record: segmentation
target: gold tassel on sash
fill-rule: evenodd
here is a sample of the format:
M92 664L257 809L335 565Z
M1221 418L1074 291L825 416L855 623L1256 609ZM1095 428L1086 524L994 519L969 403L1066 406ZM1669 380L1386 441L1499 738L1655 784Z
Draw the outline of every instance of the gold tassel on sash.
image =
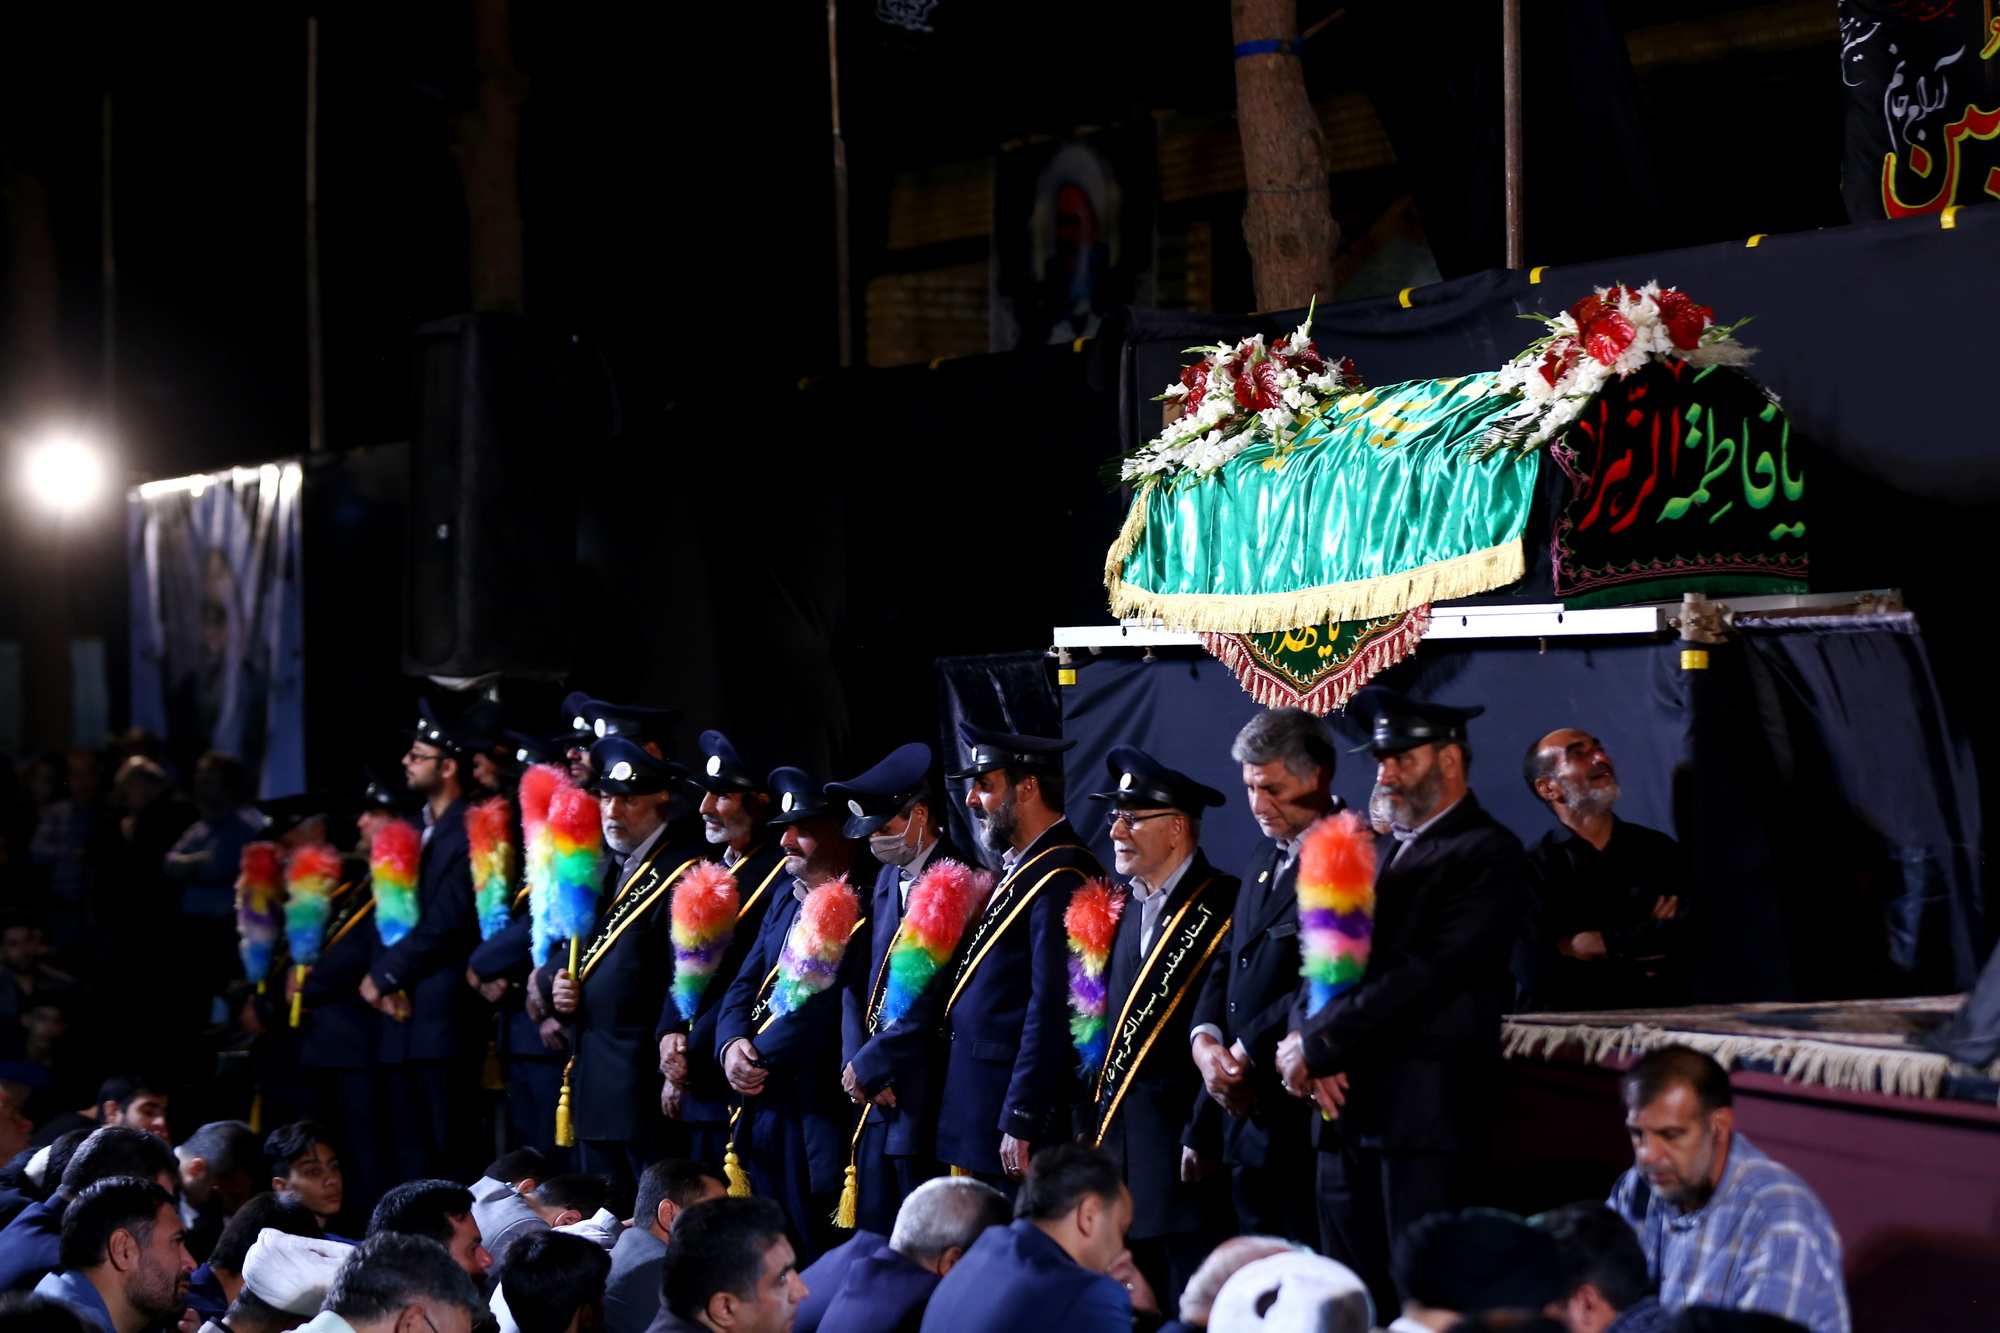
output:
M555 1120L555 1143L561 1147L574 1147L576 1142L571 1105L572 1100L571 1079L575 1058L574 1053L566 1065ZM577 975L578 965L579 941L572 937L569 941L569 974L574 981Z
M736 1151L735 1138L736 1128L744 1108L738 1107L730 1113L731 1135L725 1151L724 1167L728 1196L733 1197L750 1197L752 1193L751 1184Z
M858 1182L857 1178L858 1144L867 1124L872 1104L865 1103L850 1145L850 1160L844 1171L844 1181L833 1218L834 1226L851 1231L857 1227L858 1199Z

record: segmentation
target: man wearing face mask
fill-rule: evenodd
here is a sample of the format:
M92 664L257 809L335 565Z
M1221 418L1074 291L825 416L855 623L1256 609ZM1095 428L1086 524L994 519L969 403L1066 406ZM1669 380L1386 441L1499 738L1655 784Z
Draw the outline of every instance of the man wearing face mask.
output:
M671 794L682 771L624 738L610 737L592 746L591 760L608 858L595 927L581 945L576 976L565 967L555 974L551 1000L557 1014L575 1019L575 1054L569 1070L572 1116L583 1170L602 1175L628 1194L644 1168L678 1147L667 1140L661 1115L655 1032L673 975L670 904L672 888L682 874L709 855L706 843L676 839L666 818Z
M1286 1092L1317 1107L1319 1209L1326 1249L1367 1281L1379 1308L1395 1308L1399 1299L1389 1271L1390 1241L1421 1216L1461 1209L1490 1135L1502 1019L1514 996L1508 958L1528 902L1533 873L1516 837L1483 810L1468 784L1471 747L1466 723L1484 711L1413 699L1374 685L1356 694L1352 712L1372 719L1371 749L1377 761L1377 782L1393 820L1392 836L1379 850L1371 951L1361 981L1315 1011L1306 1012L1304 987L1276 1059Z
M913 887L927 868L947 859L963 863L964 857L944 840L945 828L929 778L934 756L928 745L914 743L900 747L862 775L827 786L827 795L850 813L843 834L865 839L882 868L875 881L870 911L872 948L867 989L850 995L845 1027L851 1039L841 1083L848 1096L867 1116L854 1150L860 1230L891 1234L901 1202L917 1185L939 1173L929 1141L930 1067L936 1055L935 1028L936 985L928 986L906 1013L878 1031L870 1020L886 985L888 952L897 938Z
M738 907L734 930L720 963L702 991L692 1022L685 1020L670 994L663 1008L657 1032L662 1086L662 1112L687 1127L691 1159L721 1163L728 1143L732 1091L718 1061L715 1034L723 999L753 945L772 902L784 892L787 854L770 822L775 803L765 776L721 732L709 730L699 737L704 761L692 780L704 790L700 811L706 843L721 850L721 861L737 881Z
M873 861L857 860L857 843L843 835L841 813L832 806L821 783L799 768L784 767L770 773L769 784L780 800L771 822L781 827L792 882L771 907L757 939L725 996L716 1032L724 1073L744 1101L733 1139L757 1195L778 1199L801 1240L800 1262L808 1263L843 1238L831 1224L848 1161L854 1111L840 1087L844 992L864 984L870 949L866 901L850 902L852 926L843 937L825 933L826 916L806 910L808 899L818 893L854 895L850 873L873 875Z
M1064 777L1062 757L1076 742L1004 733L961 722L960 736L970 758L951 778L972 780L966 798L987 849L1002 854L1002 872L979 919L967 927L950 962L938 975L940 1024L949 1043L937 1114L938 1159L1008 1191L1023 1177L1035 1148L1069 1136L1070 1087L1078 1059L1069 1033L1069 948L1063 918L1075 889L1105 872L1063 814Z

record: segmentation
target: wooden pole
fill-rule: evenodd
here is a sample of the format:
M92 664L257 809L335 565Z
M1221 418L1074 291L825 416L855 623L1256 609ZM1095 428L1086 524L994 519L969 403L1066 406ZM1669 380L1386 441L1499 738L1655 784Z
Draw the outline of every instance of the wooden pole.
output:
M836 311L839 365L844 368L853 366L853 326L849 216L849 186L847 158L842 130L837 29L837 0L827 0L826 9L830 83L836 258Z
M1232 39L1237 44L1283 43L1277 49L1239 54L1234 63L1247 195L1243 229L1251 260L1258 309L1268 311L1305 307L1315 298L1332 299L1332 260L1339 236L1327 190L1327 144L1317 116L1308 99L1300 61L1292 46L1297 35L1295 0L1231 0Z
M1520 0L1503 0L1503 74L1506 264L1509 269L1525 268L1522 84Z
M115 434L117 349L117 280L114 243L113 178L113 94L107 88L102 100L101 177L101 397L100 414L107 434Z
M321 279L317 206L318 65L318 29L316 16L308 16L306 23L305 214L305 268L307 319L308 401L308 448L314 452L325 448L325 400Z

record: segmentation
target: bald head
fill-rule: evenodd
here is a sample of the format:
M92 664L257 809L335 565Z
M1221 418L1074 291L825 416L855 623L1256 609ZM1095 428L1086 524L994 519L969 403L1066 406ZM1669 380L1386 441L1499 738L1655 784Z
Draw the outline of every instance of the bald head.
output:
M1529 787L1559 817L1595 818L1610 812L1620 794L1615 766L1600 741L1584 729L1563 728L1548 733L1533 744L1524 757L1523 776Z

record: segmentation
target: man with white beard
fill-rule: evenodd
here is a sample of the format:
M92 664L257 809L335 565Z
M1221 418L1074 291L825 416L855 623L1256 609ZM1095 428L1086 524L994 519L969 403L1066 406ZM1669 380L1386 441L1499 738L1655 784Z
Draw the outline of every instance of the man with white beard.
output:
M686 784L684 771L620 736L599 740L590 752L608 857L595 925L582 943L575 977L565 963L555 976L551 999L554 1012L577 1026L569 1078L570 1102L582 1169L605 1177L627 1197L647 1165L685 1147L669 1138L661 1112L656 1027L674 975L670 906L673 887L681 875L710 855L707 842L686 837L668 816L675 789Z
M716 1028L723 998L752 947L773 901L789 889L784 873L789 856L770 820L778 805L762 765L755 763L719 730L701 733L702 763L692 779L704 791L700 811L706 843L721 850L721 861L737 881L738 909L731 941L697 1002L693 1020L685 1019L670 994L663 1007L657 1030L662 1087L661 1112L687 1128L687 1157L709 1163L722 1163L728 1145L733 1095L717 1057Z
M1559 822L1528 853L1540 873L1515 964L1522 1010L1567 1011L1663 1007L1686 1002L1691 959L1687 861L1679 845L1665 833L1619 819L1613 810L1620 793L1615 765L1598 739L1581 729L1564 728L1539 738L1524 757L1524 779Z

